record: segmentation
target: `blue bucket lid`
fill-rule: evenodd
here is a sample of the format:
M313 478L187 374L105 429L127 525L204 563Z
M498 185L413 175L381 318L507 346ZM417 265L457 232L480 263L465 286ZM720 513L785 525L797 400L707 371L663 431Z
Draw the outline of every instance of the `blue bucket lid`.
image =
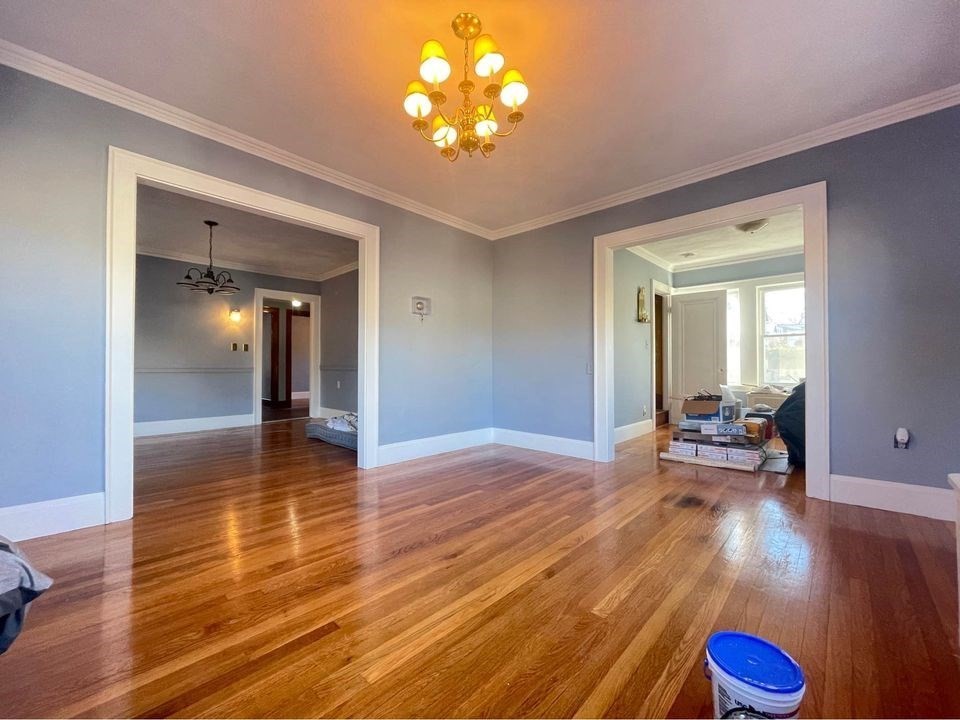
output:
M726 673L747 684L768 692L788 694L800 691L804 686L804 674L798 663L778 646L762 638L741 632L722 631L713 634L707 641L707 650L714 663Z

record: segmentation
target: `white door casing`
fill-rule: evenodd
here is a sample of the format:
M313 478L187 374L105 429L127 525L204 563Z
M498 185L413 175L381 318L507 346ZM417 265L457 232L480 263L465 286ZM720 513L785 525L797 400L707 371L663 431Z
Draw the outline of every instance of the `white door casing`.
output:
M310 303L310 341L309 412L311 417L317 417L321 414L322 402L320 377L321 339L320 326L321 296L260 288L255 288L254 299L254 330L253 355L254 359L253 412L255 425L262 424L262 404L261 400L264 369L263 356L263 308L265 299L285 300L289 301L297 299Z
M376 467L379 439L379 227L289 199L111 146L108 154L106 226L105 380L104 447L104 495L106 523L125 520L133 516L133 464L134 318L135 298L137 187L140 183L346 237L358 241L359 273L358 364L358 465L363 468Z
M702 211L596 236L594 240L594 360L593 364L594 402L594 459L608 463L615 459L614 439L613 314L613 258L615 250L760 218L785 210L801 207L803 215L805 300L806 304L806 494L811 497L830 500L829 400L827 250L827 187L825 181L757 197ZM651 403L655 390L651 387Z

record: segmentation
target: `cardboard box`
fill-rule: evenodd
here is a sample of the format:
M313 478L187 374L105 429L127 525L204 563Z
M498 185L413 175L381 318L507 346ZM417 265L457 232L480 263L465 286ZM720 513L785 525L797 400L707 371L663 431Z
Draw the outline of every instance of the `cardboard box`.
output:
M729 401L699 400L687 400L682 403L681 410L686 420L695 421L721 423L732 422L735 418L735 402Z

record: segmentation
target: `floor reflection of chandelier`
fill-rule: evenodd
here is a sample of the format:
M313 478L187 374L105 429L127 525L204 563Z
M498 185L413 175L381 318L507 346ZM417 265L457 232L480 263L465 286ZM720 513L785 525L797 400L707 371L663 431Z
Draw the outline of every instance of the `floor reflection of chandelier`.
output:
M425 85L417 80L408 84L403 108L414 119L413 126L423 138L439 147L441 155L452 162L464 151L470 156L478 150L488 158L495 148L494 138L511 135L525 115L518 108L527 99L528 89L521 74L515 69L507 69L498 81L497 75L504 66L504 59L492 37L481 33L481 21L473 13L460 13L451 21L455 35L464 41L464 77L457 87L464 99L450 116L440 107L448 100L439 85L451 75L451 68L442 45L438 40L428 40L421 50L420 77L433 89L428 92ZM482 104L474 105L471 96L477 85L470 78L470 41L474 44L474 70L479 81L484 84ZM511 124L509 130L500 133L492 102L498 98L510 110L506 120ZM437 113L431 123L429 116L434 109Z

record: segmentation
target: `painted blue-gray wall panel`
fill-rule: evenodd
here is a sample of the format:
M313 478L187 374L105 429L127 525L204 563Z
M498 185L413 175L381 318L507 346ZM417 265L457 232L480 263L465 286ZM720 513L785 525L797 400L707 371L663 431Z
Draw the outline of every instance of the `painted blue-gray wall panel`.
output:
M716 283L724 283L794 273L802 273L804 269L804 256L800 254L752 261L728 265L677 272L673 272L673 287L680 288Z
M189 263L137 254L137 282L135 322L135 370L135 421L167 420L252 413L254 317L254 290L258 288L317 294L321 292L321 283L240 271L230 271L241 291L230 297L189 292L176 285L190 267ZM204 400L199 403L177 387L182 378ZM218 370L248 368L249 373L226 380ZM209 373L192 373L185 379L180 372L156 373L199 368L211 369ZM235 323L228 318L232 307L241 310L241 322ZM229 348L234 341L240 344L241 350L234 352ZM243 343L250 345L250 351L242 352Z
M495 417L498 426L585 440L592 440L592 378L582 370L592 351L592 239L595 235L662 220L824 180L828 182L831 469L833 473L943 487L947 472L960 468L956 440L960 426L951 391L960 372L960 294L957 290L956 269L960 264L960 108L951 108L646 198L495 242L495 322L494 339ZM892 433L900 424L913 430L915 441L907 452L892 449ZM559 306L546 325L541 308L544 304Z
M637 321L637 291L640 286L645 287L647 312L649 319L653 317L653 279L669 285L671 281L670 272L625 249L614 252L614 371L616 393L614 401L615 426L620 427L651 418L651 323L641 323ZM642 412L647 405L647 413Z
M403 369L403 377L391 376L391 382L397 384L396 391L381 397L381 413L391 417L389 434L381 433L381 444L492 426L492 275L493 243L437 243L415 232L406 237L403 243L393 243L382 250L383 261L394 271L382 278L381 292L391 299L381 305L381 347L391 347L395 366ZM414 295L432 298L432 314L422 321L411 312L411 299Z
M358 380L357 370L329 369L321 371L322 402L325 408L347 412L357 412L358 402Z
M358 347L358 336L357 327L359 275L357 270L324 281L321 286L321 395L324 407L340 410L356 412L358 404L357 369Z
M252 414L251 385L253 378L253 369L245 371L215 373L211 372L135 372L135 421L139 422Z
M23 297L35 294L34 277L43 272L45 297L26 312L4 316L2 357L9 410L0 421L4 461L0 507L103 490L104 444L105 225L108 146L113 145L368 222L381 227L381 319L380 441L386 443L491 426L491 298L492 246L487 240L5 67L0 67L0 248L0 301L21 306ZM435 296L445 319L420 332L410 323L409 296L417 294Z
M506 239L494 242L494 423L497 428L520 430L558 436L592 440L592 393L583 394L583 387L592 388L592 305L591 246L574 233L530 233L521 240Z
M291 392L308 392L310 375L310 316L294 315L291 319L292 336L291 341Z

